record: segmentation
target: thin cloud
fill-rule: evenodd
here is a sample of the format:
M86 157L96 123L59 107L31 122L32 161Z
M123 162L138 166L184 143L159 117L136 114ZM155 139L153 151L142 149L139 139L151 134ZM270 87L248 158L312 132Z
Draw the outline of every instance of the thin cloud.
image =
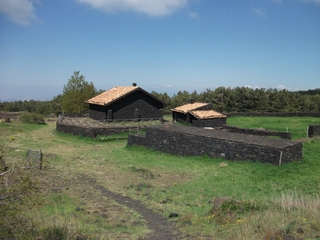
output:
M170 84L166 84L168 85L155 85L154 87L158 89L166 89L174 87Z
M144 13L150 16L154 17L167 15L172 13L177 10L186 6L189 0L78 0L79 3L87 4L93 8L101 10L108 13L113 13L121 11L132 11Z
M290 90L292 89L292 87L289 87L282 85L278 85L276 88L280 90L285 90L283 89Z
M263 9L259 9L253 8L252 11L258 15L262 17L265 17L265 13L264 13Z
M190 12L189 11L188 16L193 19L198 19L199 18L199 14L196 12Z
M261 89L266 87L264 86L254 86L254 87L250 85L245 85L244 87L250 88L255 90L256 89ZM232 88L234 88L233 86Z
M35 13L34 2L38 2L34 0L1 0L0 3L0 12L5 14L9 19L18 24L26 26L30 25L31 21L37 20Z

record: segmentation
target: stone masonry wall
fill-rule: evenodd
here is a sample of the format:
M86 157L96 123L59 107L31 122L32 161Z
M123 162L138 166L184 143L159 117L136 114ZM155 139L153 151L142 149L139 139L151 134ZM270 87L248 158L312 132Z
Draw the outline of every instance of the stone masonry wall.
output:
M104 120L106 117L106 110L104 106L97 105L91 104L89 104L89 114L90 118L97 120Z
M100 127L88 127L65 124L57 122L56 125L56 129L57 131L75 135L82 135L82 136L95 138L98 135L105 135L105 136L122 133L125 132L129 132L129 128L127 127L115 127L109 128L111 127L106 128Z
M224 126L225 123L226 125L226 118L215 118L213 119L193 119L192 122L192 126L197 127L211 127L215 128L216 127L220 127Z
M272 139L264 137L254 136L249 136L244 134L225 132L221 130L216 130L217 135L215 133L211 137L209 131L205 129L194 128L190 127L179 126L179 130L167 128L164 126L160 127L148 127L145 135L129 135L128 142L128 146L137 145L142 145L146 147L161 151L175 155L191 156L206 155L213 157L223 157L230 160L248 160L259 161L276 165L279 165L293 161L299 161L302 157L302 143L289 141L280 139ZM195 131L191 129L196 129L199 134ZM181 131L182 128L188 128ZM262 144L264 140L266 144Z
M279 137L283 139L291 139L291 133L289 132L279 132L262 129L251 129L241 128L233 126L227 125L223 125L223 128L229 130L227 131L233 132L247 134L262 136L275 136Z
M316 125L309 125L308 130L308 135L309 137L318 136L320 135L320 124Z
M273 117L271 116L278 117L299 117L301 116L320 117L320 112L228 112L230 113L225 113L228 117L237 116L260 116Z

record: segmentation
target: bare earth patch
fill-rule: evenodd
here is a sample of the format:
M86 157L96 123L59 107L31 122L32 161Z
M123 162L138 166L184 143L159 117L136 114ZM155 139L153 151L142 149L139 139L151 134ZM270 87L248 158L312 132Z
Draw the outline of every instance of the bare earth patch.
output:
M171 223L165 218L159 214L154 212L150 209L145 206L140 202L129 197L118 194L110 191L106 188L98 184L95 179L85 175L83 175L78 179L80 179L90 185L94 188L100 191L101 193L109 198L111 198L120 204L125 205L130 208L138 212L144 218L149 229L152 230L152 233L144 239L155 240L161 240L165 239L168 240L179 239L178 234L174 228L173 224Z

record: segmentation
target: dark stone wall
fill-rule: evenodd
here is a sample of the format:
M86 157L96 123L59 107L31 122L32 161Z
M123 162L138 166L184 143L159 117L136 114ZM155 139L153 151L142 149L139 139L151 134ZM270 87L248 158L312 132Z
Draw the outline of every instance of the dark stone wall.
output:
M189 122L190 124L189 115L190 114L185 114L178 112L172 111L173 122L174 121L182 123L187 123Z
M111 127L113 128L108 127L104 128L100 127L86 127L71 125L65 124L58 122L56 124L56 129L57 131L75 135L82 135L82 136L95 138L98 135L102 135L106 136L125 132L129 132L129 128L127 127Z
M237 116L267 116L273 117L271 116L278 117L292 117L303 116L320 117L320 112L230 112L224 114L228 116L228 117Z
M309 125L308 130L308 137L319 136L320 134L320 124L316 125Z
M107 115L108 110L112 110L112 121L132 120L136 120L135 121L143 119L159 119L163 117L163 112L164 104L155 99L141 91L138 90L134 92L105 107L96 105L90 104L90 117L96 120L105 120Z
M140 119L159 119L163 116L163 112L161 109L164 107L162 103L140 91L137 91L121 99L113 104L106 109L112 109L113 113L113 119L120 119L118 120L127 119L133 120Z
M291 133L289 132L279 132L267 130L261 129L251 129L241 128L233 126L228 125L224 125L223 128L226 129L231 132L241 133L246 134L262 136L274 136L279 137L283 139L291 139Z
M106 117L106 108L103 106L99 105L89 104L89 117L95 120L104 120Z
M199 134L195 131L188 133L188 129L184 131L176 131L169 126L166 130L164 125L162 128L154 127L147 128L146 135L129 135L128 142L128 146L137 145L142 145L146 147L161 151L175 155L192 156L203 155L207 155L211 157L223 157L230 160L246 160L259 161L276 165L279 165L293 161L299 161L302 157L302 143L278 139L269 139L262 137L254 136L252 141L241 140L241 138L248 137L244 134L224 132L220 130L220 133L216 136L210 136L210 133L199 132ZM259 140L260 144L254 144L258 138ZM234 134L234 140L230 140L233 136L229 134ZM202 129L197 128L193 128L199 131ZM276 142L273 147L272 141ZM264 138L266 143L262 144ZM190 127L183 127L186 128L193 129ZM227 137L223 135L228 135Z
M288 163L292 161L299 161L302 159L303 155L303 147L302 142L296 142L296 144L292 146L285 148L281 150L282 154L281 153L282 160L281 158L281 162L280 166L283 163Z
M127 145L129 146L136 145L146 146L147 148L148 144L148 139L146 138L146 134L130 134L128 137L128 141Z
M215 118L213 119L193 119L192 122L192 126L197 127L213 127L213 128L217 127L221 127L226 124L226 118Z
M94 133L92 129L92 128L83 127L77 126L72 125L64 124L57 122L56 125L56 129L58 132L62 132L75 135L82 135L88 137L95 137Z

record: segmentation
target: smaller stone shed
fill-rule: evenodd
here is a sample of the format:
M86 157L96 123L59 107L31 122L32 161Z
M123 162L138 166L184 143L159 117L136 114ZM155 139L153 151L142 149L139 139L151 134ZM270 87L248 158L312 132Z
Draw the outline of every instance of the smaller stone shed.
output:
M171 108L173 121L183 123L191 123L193 126L198 127L222 127L222 125L227 123L226 122L227 116L213 110L212 109L212 104L208 103L194 102L195 103L191 103L180 106L173 109L172 110Z
M207 155L211 157L223 157L230 160L247 160L258 161L279 165L293 161L299 161L302 157L302 143L288 140L278 139L237 133L229 132L222 130L210 130L202 128L196 128L171 124L157 125L146 129L146 134L129 135L128 142L128 146L135 145L140 145L157 150L176 155L190 156Z
M209 103L193 102L195 103L189 103L172 109L171 108L173 121L183 123L191 123L190 113L189 113L190 111L201 110L210 110L212 109L212 105Z
M132 121L147 120L157 120L163 117L163 108L165 107L165 103L158 99L156 97L139 87L133 82L132 86L117 86L90 99L86 101L89 105L89 117L96 120L113 121L124 121L128 120Z

